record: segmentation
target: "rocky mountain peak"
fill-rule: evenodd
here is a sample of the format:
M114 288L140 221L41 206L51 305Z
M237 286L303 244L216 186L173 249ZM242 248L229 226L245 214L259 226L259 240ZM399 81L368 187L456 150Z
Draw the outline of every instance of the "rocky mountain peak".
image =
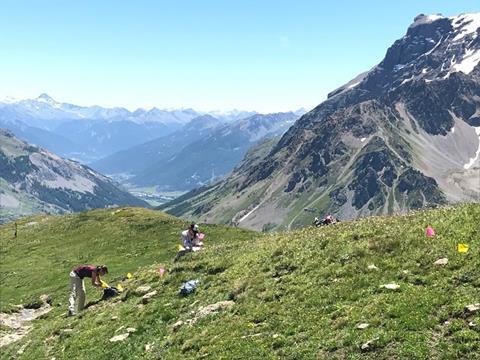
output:
M439 15L419 15L408 28L406 34L391 45L382 61L367 72L363 73L330 94L328 99L300 118L265 155L244 161L251 166L241 168L226 181L202 193L196 193L193 198L184 197L188 203L177 205L184 210L190 207L210 220L232 221L239 219L239 225L257 229L277 227L295 227L307 224L313 213L333 213L345 219L374 214L391 214L440 204L450 201L478 201L480 197L480 53L480 13L446 17ZM228 207L234 215L230 220L221 211Z
M480 61L480 13L472 13L449 17L445 17L439 14L429 15L419 14L409 27L405 36L399 39L388 49L384 59L369 71L358 78L353 80L331 93L329 97L351 91L355 91L365 98L373 98L414 80L423 80L427 82L448 78L451 74L459 72L469 75Z
M194 118L188 122L185 126L185 127L195 129L203 129L211 127L219 124L220 120L208 114L204 115L201 115Z
M34 99L38 102L40 102L45 103L49 105L58 107L60 104L47 94L46 93L42 93L36 98Z
M414 18L414 22L409 26L409 30L417 26L431 23L433 22L445 18L440 14L435 14L431 15L419 14Z
M39 95L36 99L39 100L49 101L53 101L53 98L48 95L49 94L43 93Z
M0 136L8 137L9 138L13 138L14 136L12 132L7 129L0 128Z

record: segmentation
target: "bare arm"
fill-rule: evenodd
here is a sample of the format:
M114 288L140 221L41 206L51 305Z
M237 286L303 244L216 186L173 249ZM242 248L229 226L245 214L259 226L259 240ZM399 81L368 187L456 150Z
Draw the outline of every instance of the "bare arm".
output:
M96 270L95 269L92 273L92 285L97 287L101 286L100 277Z

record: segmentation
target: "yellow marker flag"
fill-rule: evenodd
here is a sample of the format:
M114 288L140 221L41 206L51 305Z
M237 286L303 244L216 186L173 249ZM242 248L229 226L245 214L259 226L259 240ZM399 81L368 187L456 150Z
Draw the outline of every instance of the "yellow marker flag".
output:
M131 279L133 276L129 271L126 276L128 278L126 279Z
M109 287L109 285L107 283L102 280L100 280L101 282L101 287L104 289Z
M178 245L178 251L182 251L186 249L181 245Z
M124 289L123 288L121 284L117 284L117 287L118 291L123 292Z
M457 247L458 252L460 253L464 253L468 252L469 247L468 244L460 243L459 243Z

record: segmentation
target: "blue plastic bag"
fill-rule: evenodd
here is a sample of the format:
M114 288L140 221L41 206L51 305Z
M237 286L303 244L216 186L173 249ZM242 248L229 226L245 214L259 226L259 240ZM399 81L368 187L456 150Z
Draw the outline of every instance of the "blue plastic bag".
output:
M194 292L197 286L200 282L200 280L196 279L192 280L190 280L182 284L181 288L180 289L180 295L186 296Z

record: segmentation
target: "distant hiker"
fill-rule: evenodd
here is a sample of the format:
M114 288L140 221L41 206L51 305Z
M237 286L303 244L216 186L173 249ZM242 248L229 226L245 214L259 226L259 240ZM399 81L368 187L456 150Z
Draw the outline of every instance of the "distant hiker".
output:
M83 311L85 304L85 285L83 279L86 277L91 278L91 282L93 286L98 287L102 287L102 282L99 276L103 276L108 273L108 268L104 265L97 266L93 265L81 265L74 269L70 273L70 294L69 301L68 316L72 316L75 315L75 303L77 302L78 307L78 311Z
M199 228L197 224L193 223L192 223L187 230L181 231L181 235L183 246L187 251L191 251L193 247L194 246L198 246L199 241L200 241L198 237L199 233Z
M329 214L325 216L324 220L323 220L325 225L331 224L336 222L336 221L332 215Z
M333 224L338 222L340 221L332 216L333 215L328 214L321 220L317 217L315 217L313 225L317 227L325 225Z

